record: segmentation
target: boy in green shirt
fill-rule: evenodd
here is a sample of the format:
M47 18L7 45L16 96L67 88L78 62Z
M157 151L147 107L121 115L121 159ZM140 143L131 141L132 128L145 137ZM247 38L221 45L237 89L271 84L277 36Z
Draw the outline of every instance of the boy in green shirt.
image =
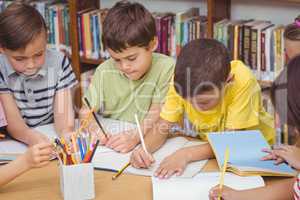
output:
M161 105L167 92L168 86L173 74L175 64L173 59L167 56L160 54L154 52L158 44L156 33L155 21L151 13L138 3L119 2L109 11L104 21L103 28L103 42L105 46L110 54L111 58L99 66L94 75L88 90L85 95L93 108L105 117L135 123L134 116L136 113L141 123L142 128L144 135L148 131L157 120L161 109ZM101 143L110 148L123 153L130 151L139 143L139 138L136 128L113 136L105 137L101 137ZM81 117L87 113L87 107L84 105L80 112Z

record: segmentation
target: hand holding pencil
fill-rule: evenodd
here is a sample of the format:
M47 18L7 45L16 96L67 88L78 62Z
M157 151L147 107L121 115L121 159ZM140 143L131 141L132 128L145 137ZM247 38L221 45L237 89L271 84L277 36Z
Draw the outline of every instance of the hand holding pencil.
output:
M147 168L154 162L154 158L152 156L147 150L144 140L144 138L139 121L137 116L135 113L135 119L137 126L140 139L142 148L141 146L138 150L139 151L134 151L132 155L131 156L130 161L112 177L113 180L117 179L117 177L121 175L126 169L128 167L131 165L134 167L139 168L140 168L139 165L136 165L137 162L132 158L140 158L138 157L133 156L135 152L140 152L144 157L145 158L137 161L146 161L147 164L142 168Z
M135 119L137 124L138 131L140 138L141 143L141 147L133 151L130 161L133 167L138 168L149 168L155 160L154 160L153 156L149 153L147 149L144 141L142 132L138 119L137 115L135 115Z

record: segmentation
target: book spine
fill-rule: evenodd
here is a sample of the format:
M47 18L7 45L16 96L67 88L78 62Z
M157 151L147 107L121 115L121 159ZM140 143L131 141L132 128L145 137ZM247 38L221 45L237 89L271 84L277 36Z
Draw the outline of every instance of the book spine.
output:
M243 52L244 56L244 60L245 64L251 68L250 58L251 44L251 27L247 26L244 26L244 51L243 49L244 53Z

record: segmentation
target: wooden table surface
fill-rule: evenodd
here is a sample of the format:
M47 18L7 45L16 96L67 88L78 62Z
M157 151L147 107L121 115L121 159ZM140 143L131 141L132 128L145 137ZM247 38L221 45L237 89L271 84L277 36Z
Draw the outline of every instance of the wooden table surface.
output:
M58 161L52 161L49 165L43 168L31 170L11 182L0 189L0 199L19 200L42 200L46 199L53 200L61 200L62 198L60 191L59 174ZM124 174L114 181L111 178L114 173L110 172L95 170L95 187L96 199L107 200L125 200L129 199L134 200L152 200L152 189L151 178L147 177ZM206 172L217 171L217 165L215 160L210 160L202 170ZM281 179L275 178L267 179L266 183L269 184Z

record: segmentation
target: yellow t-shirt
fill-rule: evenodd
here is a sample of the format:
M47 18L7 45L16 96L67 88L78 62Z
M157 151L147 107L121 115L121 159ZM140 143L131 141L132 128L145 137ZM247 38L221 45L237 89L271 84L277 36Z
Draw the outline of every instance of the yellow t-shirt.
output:
M275 138L275 134L273 117L264 110L261 99L261 89L256 79L249 68L245 66L242 62L237 60L231 62L231 74L234 76L233 81L225 86L224 96L217 106L211 110L207 111L201 111L197 110L187 101L180 96L175 90L173 85L170 86L165 103L160 114L161 118L170 122L178 123L182 123L183 118L185 115L192 125L194 130L196 130L201 138L206 140L206 133L228 130L239 130L243 129L252 130L260 130L263 134L268 142L272 144Z

